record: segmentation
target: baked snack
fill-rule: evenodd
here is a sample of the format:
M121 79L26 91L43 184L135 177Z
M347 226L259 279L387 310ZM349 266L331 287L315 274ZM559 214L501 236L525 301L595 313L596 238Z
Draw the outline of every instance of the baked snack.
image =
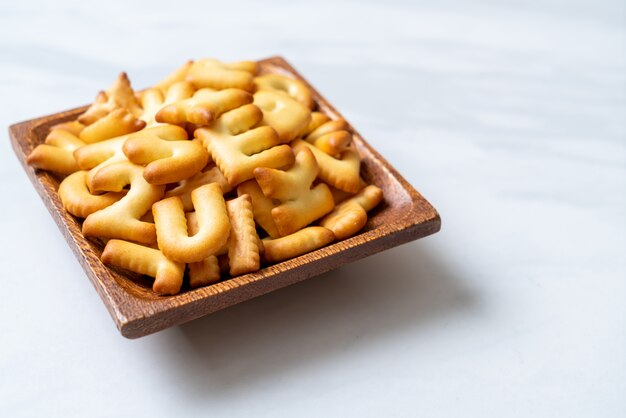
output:
M100 258L105 264L154 277L153 292L162 295L173 295L185 289L210 285L224 279L253 273L269 265L304 255L334 241L348 238L366 227L368 212L383 200L382 190L365 182L360 174L359 139L354 140L349 124L341 119L333 119L316 106L313 94L307 84L283 74L259 74L256 63L248 61L225 63L212 59L187 62L154 86L139 92L134 91L126 74L122 73L108 90L98 94L95 102L76 120L53 126L44 143L34 148L28 158L29 165L52 172L61 177L58 193L64 208L81 221L83 235L106 243Z
M152 208L159 247L167 257L176 261L188 263L200 261L216 253L227 242L230 231L230 224L221 188L215 182L197 188L190 194L198 221L198 230L192 237L188 234L185 215L181 199L176 196L164 199L154 204Z
M258 167L285 168L293 162L294 156L289 145L279 145L280 141L274 129L266 126L253 127L262 120L263 115L257 106L250 104L226 113L211 126L200 128L195 131L195 136L203 142L212 158L228 180L229 184L233 187L253 177L253 170Z
M143 174L143 167L129 162L118 162L102 168L91 178L91 188L93 192L121 192L126 186L130 186L126 195L114 204L96 212L90 214L85 220L82 227L83 234L88 237L117 238L147 244L156 243L156 230L154 224L139 220L143 215L150 210L153 204L161 199L164 193L165 185L152 185L145 181Z
M332 210L334 206L332 195L326 184L320 183L313 187L311 187L319 172L316 160L309 149L305 148L297 152L294 164L289 170L284 171L263 167L259 167L254 170L254 175L264 195L269 198L277 200L281 203L271 210L272 217L281 236L289 235L309 224Z

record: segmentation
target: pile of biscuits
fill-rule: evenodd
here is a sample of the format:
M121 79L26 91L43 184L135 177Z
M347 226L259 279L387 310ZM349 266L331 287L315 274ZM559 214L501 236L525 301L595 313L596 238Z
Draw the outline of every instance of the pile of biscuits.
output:
M188 62L151 88L138 92L134 91L126 74L122 73L108 90L99 93L94 103L76 120L53 126L43 144L38 145L28 157L28 164L64 177L57 191L64 207L72 215L84 219L81 230L85 236L99 238L107 243L100 257L104 263L154 277L153 291L165 295L178 294L187 275L190 288L205 286L224 279L258 271L262 266L296 257L355 234L365 226L368 212L381 202L383 195L381 188L365 183L360 175L360 159L347 122L341 119L332 120L317 110L310 90L303 82L280 74L258 75L258 64L250 61L224 63L212 58Z

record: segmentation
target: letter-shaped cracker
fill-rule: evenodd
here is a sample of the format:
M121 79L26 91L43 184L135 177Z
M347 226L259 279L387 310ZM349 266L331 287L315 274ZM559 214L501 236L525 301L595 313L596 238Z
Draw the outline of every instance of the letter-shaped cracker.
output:
M205 286L220 281L220 267L216 255L212 255L200 261L191 263L188 264L189 270L189 282L191 287L194 288ZM194 212L190 212L185 214L187 222L187 228L190 237L198 233L199 229L196 213Z
M230 63L224 63L214 59L201 59L193 63L190 67L187 74L187 80L193 83L198 89L207 87L219 90L230 88L237 88L251 92L255 86L253 80L257 70L257 62L245 61Z
M160 90L163 95L167 95L169 90L171 86L186 79L189 69L193 63L193 61L189 60L180 67L175 70L167 76L162 80L154 85L153 87Z
M349 127L346 121L342 119L330 121L325 123L306 136L306 140L328 154L337 157L340 153L348 148L352 140L352 135L349 131Z
M337 188L351 193L355 193L360 190L361 186L360 173L360 157L353 145L341 153L341 158L337 159L332 156L327 154L308 142L297 139L292 142L291 146L296 153L305 148L311 149L319 166L319 178L330 185Z
M157 233L158 244L161 251L169 258L177 261L190 263L200 261L214 254L227 242L230 231L230 225L221 188L215 182L195 189L191 195L199 226L198 232L194 236L189 236L185 216L181 199L176 196L159 201L153 205L153 212Z
M157 124L156 115L163 107L171 103L190 98L194 93L194 89L190 82L181 81L173 84L168 88L166 93L157 88L148 89L142 93L141 100L143 109L143 113L140 118L147 123L147 126L152 126Z
M144 128L147 124L142 120L138 119L130 112L123 108L118 108L108 114L82 130L80 134L80 139L87 143L92 143L116 137L137 131Z
M250 104L226 113L221 117L210 127L199 128L195 132L195 136L201 140L209 152L213 160L228 180L229 184L233 187L253 177L253 170L257 167L283 168L293 163L294 155L288 145L278 145L280 141L272 128L266 126L250 129L262 120L263 114L255 105Z
M252 179L240 184L237 188L238 197L246 194L250 196L252 203L254 218L258 225L266 231L271 238L277 238L281 236L272 216L272 211L277 205L270 198L266 197L255 179Z
M116 266L141 274L147 275L155 278L153 285L153 291L159 294L166 295L173 295L179 293L183 280L185 265L184 263L178 263L168 259L158 250L122 240L112 239L107 242L101 257L103 263Z
M333 232L323 227L315 226L311 226L302 229L294 233L278 239L264 239L263 242L265 250L263 257L266 262L278 262L299 256L322 247L333 241L335 238Z
M113 138L81 147L74 152L74 156L81 170L90 170L87 179L87 183L92 191L91 179L102 167L119 162L128 161L123 151L124 144L131 134L127 134L116 138ZM155 135L161 137L170 137L175 138L180 135L178 127L170 125L157 125L141 130L141 135Z
M179 125L184 125L188 123L199 125L209 125L221 115L226 112L252 102L253 98L251 94L243 90L234 88L217 91L207 88L198 90L191 98L184 99L168 105L159 110L155 117L157 122L168 123Z
M228 254L230 269L230 276L236 276L256 271L260 269L259 243L260 241L257 235L252 208L252 202L250 196L245 194L227 202L226 205L231 227L228 243Z
M27 163L33 167L50 171L65 175L75 172L79 169L78 165L73 155L74 151L86 144L71 132L60 128L55 128L46 136L45 143L37 146L27 157Z
M56 130L61 130L66 131L72 134L77 137L79 136L82 131L86 126L76 120L70 121L61 123L54 125L50 128L51 131Z
M91 187L94 192L101 191L121 192L126 186L131 185L128 193L119 201L106 208L91 214L85 219L82 229L84 236L111 238L116 238L148 244L156 243L156 232L154 224L138 220L152 207L152 204L163 197L165 186L153 185L146 182L143 176L143 167L127 162L120 162L105 166L95 173L91 180Z
M166 184L176 182L190 177L199 172L207 164L209 156L206 150L199 141L188 141L186 129L173 125L165 132L154 132L146 130L141 131L128 137L123 146L123 152L130 161L137 164L147 164L143 174L147 182L151 184Z
M257 91L265 90L284 94L296 100L311 110L314 105L311 90L307 87L305 83L299 80L288 77L278 74L267 74L255 77L254 82Z
M89 215L95 212L105 208L120 200L126 194L125 191L119 192L109 192L98 195L91 194L86 184L87 176L87 171L78 171L66 177L59 185L58 194L62 202L64 208L71 214L81 218L85 218Z
M336 206L349 198L354 197L355 193L348 192L341 190L329 185L329 188L333 197ZM368 185L361 177L360 182L359 191Z
M311 120L305 131L302 135L308 135L320 126L329 121L330 119L329 117L322 113L318 111L315 111L311 113Z
M93 188L91 184L93 176L102 168L109 165L120 162L128 161L121 148L129 135L125 135L120 137L102 141L97 143L87 145L75 150L74 155L79 167L83 170L89 170L87 177L87 185L93 192Z
M83 114L78 117L78 121L86 125L90 125L104 117L117 108L123 108L130 112L135 116L139 116L142 112L140 104L136 97L126 73L122 72L118 77L110 88L106 92L102 91L97 95L96 100Z
M271 91L262 90L254 94L254 104L258 106L263 112L263 120L262 124L269 126L275 129L280 139L281 143L287 143L303 134L310 122L311 118L311 113L309 109L297 101L284 94Z
M280 205L272 209L272 215L281 236L289 235L307 225L331 211L335 207L331 192L326 184L321 183L314 187L311 187L319 171L316 161L310 150L303 149L296 154L295 163L289 170L285 171L261 167L254 170L254 175L265 196L281 201Z
M381 189L374 185L370 185L362 189L359 193L337 205L333 211L320 220L320 225L329 229L333 232L338 240L347 238L353 235L363 228L367 222L367 216L366 212L372 209L382 201L383 197L383 193Z
M191 199L191 192L195 189L206 184L215 183L219 184L223 193L227 193L233 189L217 166L213 166L206 171L202 171L184 180L180 181L178 185L165 193L165 197L179 196L183 204L184 210L188 212L193 210L193 205Z

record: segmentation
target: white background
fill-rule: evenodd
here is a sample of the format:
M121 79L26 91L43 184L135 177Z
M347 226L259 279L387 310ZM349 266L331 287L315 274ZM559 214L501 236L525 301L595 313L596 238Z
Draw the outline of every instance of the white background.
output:
M216 416L411 417L415 416L546 417L626 417L626 17L623 1L569 0L526 1L338 2L277 2L263 5L201 2L61 2L3 1L0 5L0 175L2 195L0 209L0 415L8 417ZM299 69L441 213L444 228L436 235L377 255L308 281L175 328L136 341L122 338L11 151L6 126L15 122L88 103L124 69L138 89L151 84L188 58L255 59L280 53Z

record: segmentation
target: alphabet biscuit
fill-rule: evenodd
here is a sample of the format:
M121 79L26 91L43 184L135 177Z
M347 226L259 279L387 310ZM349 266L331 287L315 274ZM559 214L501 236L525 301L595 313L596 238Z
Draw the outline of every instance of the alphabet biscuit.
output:
M130 136L124 143L122 149L127 158L133 163L146 165L143 175L147 182L151 184L165 184L177 182L190 177L197 173L207 164L209 156L206 150L199 141L187 141L187 133L185 129L173 125L168 127L167 131L157 132L157 133L144 130Z
M55 130L61 130L66 131L72 134L77 137L79 136L82 131L86 126L76 120L75 121L71 121L60 123L55 125L50 128L51 132Z
M109 192L98 195L91 194L86 184L87 175L87 171L77 171L65 178L59 185L58 194L62 202L64 208L73 215L85 219L88 215L105 208L120 200L126 193L125 191L119 192Z
M236 88L248 91L252 91L254 87L254 76L257 71L257 63L250 61L245 61L230 63L224 63L214 59L201 59L193 63L188 70L187 76L187 80L194 84L198 89L207 87L219 90L230 88Z
M141 97L141 101L143 109L143 113L140 118L147 123L148 127L159 123L155 119L157 113L164 107L169 104L177 102L192 97L195 91L191 83L184 81L180 81L173 84L167 89L165 94L160 88L153 88L145 90Z
M182 285L185 267L185 263L178 263L167 258L158 250L122 240L112 239L107 242L101 257L103 263L116 266L141 274L147 275L155 278L153 285L153 291L159 294L166 295L173 295L179 293Z
M261 167L254 169L254 175L265 196L279 200L281 204L272 209L271 213L279 232L281 236L288 235L309 224L332 210L334 206L333 198L326 184L321 183L314 187L311 187L319 171L315 158L309 149L304 148L297 153L294 164L289 170L285 171Z
M302 81L298 80L278 74L267 74L255 77L254 82L256 91L264 90L284 94L296 100L306 107L312 109L314 105L311 91Z
M93 192L104 191L121 192L126 186L130 185L127 194L117 202L99 211L90 214L85 220L82 227L83 235L91 237L116 238L147 244L152 244L156 242L156 232L155 225L151 223L140 221L141 217L163 196L165 187L161 185L152 185L146 182L143 176L143 167L127 162L119 162L102 167L91 179L91 188Z
M330 118L324 114L318 111L313 111L315 112L311 112L311 120L304 132L303 135L308 135L320 126L330 120Z
M383 194L381 189L373 185L368 185L353 197L348 199L336 206L333 211L320 220L320 225L329 229L334 232L336 239L341 240L347 238L355 234L364 227L367 222L367 211L371 210L381 202L383 198Z
M72 152L86 144L71 132L60 128L55 128L47 136L44 144L40 144L31 151L27 158L27 163L33 167L50 171L60 174L65 175L78 171L79 167Z
M126 73L122 72L117 78L113 84L106 92L102 91L97 95L96 100L83 114L78 117L78 121L85 125L90 125L94 123L98 120L104 117L116 109L121 108L125 109L134 115L139 116L142 112L140 104L136 97Z
M225 203L230 221L230 236L228 242L228 256L231 276L236 276L259 270L260 266L259 245L259 240L256 231L252 208L252 202L250 196L245 194Z
M306 141L296 139L291 144L293 149L296 153L307 147L313 154L319 166L319 178L326 183L342 190L352 193L356 193L361 188L360 179L360 158L358 153L353 146L343 151L339 159L327 154Z
M263 167L280 168L289 166L293 162L294 156L288 145L278 145L280 142L274 130L269 127L251 128L262 120L263 114L255 105L250 104L226 113L211 126L195 130L195 136L203 142L216 164L228 180L229 184L233 187L253 177L253 170L257 167Z
M105 116L83 129L80 135L80 139L87 143L92 143L116 137L143 129L146 125L145 121L139 119L127 110L123 108L117 108Z
M176 261L189 263L200 261L214 254L227 242L230 232L230 225L222 192L218 184L213 183L197 188L191 193L191 197L198 221L199 229L195 235L189 237L185 215L181 199L176 196L159 201L153 205L152 210L155 222L159 249L169 258Z
M246 194L250 196L252 203L254 219L259 225L272 238L277 238L281 236L272 216L272 211L278 204L273 202L270 198L266 197L255 179L252 179L240 184L237 188L238 197Z
M292 234L276 239L264 239L263 241L265 250L263 255L265 262L279 262L302 255L322 247L333 241L335 238L333 232L323 227L315 226L311 226L302 229Z
M191 199L191 192L195 189L205 184L216 183L220 186L224 194L232 190L232 188L220 170L215 166L212 167L205 171L201 171L194 175L184 180L180 181L178 185L165 193L166 198L174 196L180 197L185 211L188 212L193 210L193 205Z
M216 255L212 255L202 260L197 262L188 263L189 273L189 282L191 287L194 288L205 286L220 281L220 267ZM187 227L190 238L199 232L199 226L195 212L190 212L185 214L187 222Z
M277 133L281 143L287 143L303 134L310 122L311 118L311 113L309 109L297 101L287 95L273 91L268 91L262 90L254 94L254 104L262 110L263 114L262 124L272 127Z
M155 118L157 122L168 123L178 125L182 125L189 123L200 125L209 125L222 114L246 104L251 103L253 99L251 94L243 90L233 88L217 91L208 88L204 88L197 91L191 98L187 98L168 105L164 107L156 113Z
M349 131L348 123L342 119L338 120L328 121L317 128L312 132L306 136L306 140L314 145L321 150L328 154L336 157L349 146L352 140L352 135Z

